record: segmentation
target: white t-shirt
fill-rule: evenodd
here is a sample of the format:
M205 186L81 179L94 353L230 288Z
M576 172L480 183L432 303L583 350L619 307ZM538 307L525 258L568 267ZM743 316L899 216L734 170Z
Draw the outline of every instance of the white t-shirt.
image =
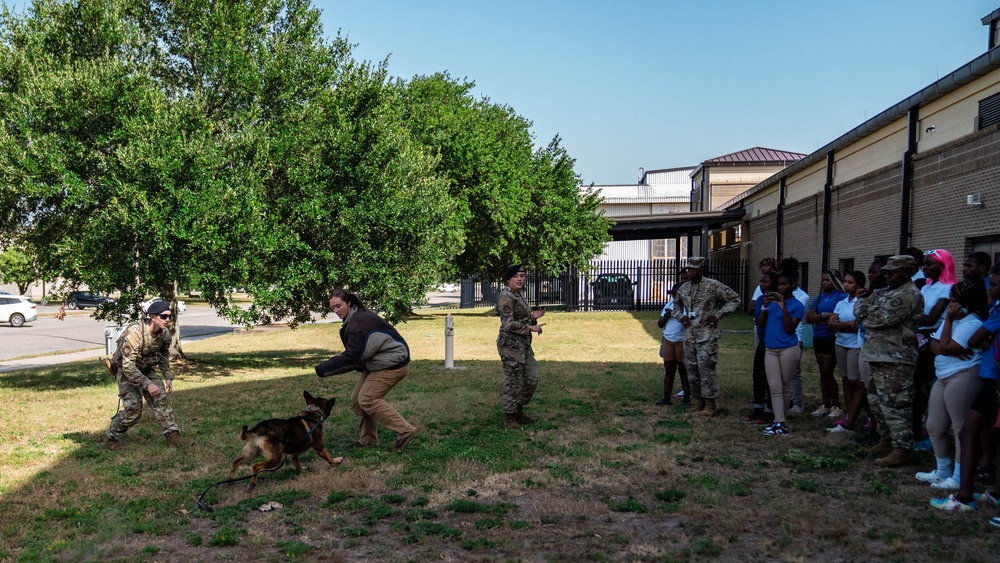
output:
M684 339L684 328L682 324L671 316L671 312L674 308L674 302L670 300L662 309L661 316L667 316L667 321L662 334L664 339L670 342L682 342Z
M856 297L852 299L847 298L837 302L834 312L842 323L856 320L854 313L854 306L859 299ZM835 344L847 348L861 348L861 343L857 332L836 332Z
M793 291L793 296L802 303L804 307L808 310L810 302L810 297L806 292L799 287L796 287ZM803 336L804 322L800 322L796 329L796 334L799 342L801 343Z
M956 356L936 355L934 362L937 379L944 379L962 370L979 365L982 360L983 351L977 348L972 351L972 357L966 360ZM982 325L982 321L974 315L970 314L952 323L952 340L968 349L968 342L971 337ZM932 334L932 339L940 339L943 328L943 324Z
M950 296L950 291L953 284L946 284L939 281L932 284L925 284L920 290L924 297L924 307L923 314L928 315L940 299L948 300ZM927 330L939 328L944 318L945 313L943 312L935 324L921 327L920 330Z

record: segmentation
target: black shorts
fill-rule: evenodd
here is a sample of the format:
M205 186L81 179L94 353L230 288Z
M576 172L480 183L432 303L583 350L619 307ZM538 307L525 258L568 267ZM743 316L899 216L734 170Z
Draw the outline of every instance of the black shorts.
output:
M989 421L992 422L996 415L998 407L997 386L997 379L983 379L981 387L969 409L976 411Z
M836 353L835 345L836 339L835 337L827 339L820 339L814 338L813 343L813 347L816 354L822 354L835 357Z

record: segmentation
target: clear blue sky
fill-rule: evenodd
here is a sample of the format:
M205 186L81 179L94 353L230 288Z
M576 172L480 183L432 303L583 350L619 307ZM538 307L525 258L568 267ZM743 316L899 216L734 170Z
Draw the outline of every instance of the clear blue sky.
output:
M332 37L339 30L357 45L354 58L378 62L389 56L389 73L404 78L442 71L477 82L477 94L509 106L532 122L536 145L544 145L559 133L585 183L634 183L638 167L653 169L695 165L710 158L755 146L809 153L986 51L988 30L978 20L1000 6L1000 0L857 0L830 2L803 0L764 1L573 1L313 0L322 11L325 30Z

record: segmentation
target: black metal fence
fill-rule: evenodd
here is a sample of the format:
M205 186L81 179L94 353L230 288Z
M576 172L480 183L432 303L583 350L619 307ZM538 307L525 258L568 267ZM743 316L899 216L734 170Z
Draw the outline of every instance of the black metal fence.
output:
M571 269L558 275L528 270L525 293L530 305L570 311L611 310L660 310L666 302L670 288L679 282L679 272L687 260L652 260L648 261L610 261L592 262L586 270ZM461 281L460 308L493 306L497 295L504 284L497 280L472 277ZM709 260L706 269L706 276L717 280L734 289L746 301L747 260Z

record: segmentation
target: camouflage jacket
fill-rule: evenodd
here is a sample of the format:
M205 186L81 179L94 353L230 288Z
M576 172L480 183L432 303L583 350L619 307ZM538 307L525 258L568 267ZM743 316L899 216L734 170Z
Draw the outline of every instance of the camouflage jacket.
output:
M687 315L691 323L685 330L686 339L701 342L713 337L717 338L720 332L718 327L703 326L702 322L707 318L713 316L721 320L724 316L739 309L741 302L739 295L733 290L717 280L704 278L696 284L689 281L678 288L675 307L671 315L678 320Z
M532 316L531 308L521 292L516 292L508 287L504 287L497 296L496 303L496 308L501 319L500 332L519 337L531 341L531 332L529 327L537 323Z
M155 335L149 331L149 325L141 322L136 322L127 326L118 340L118 347L112 362L119 365L121 376L134 385L144 389L152 382L147 375L151 373L154 368L158 367L164 380L173 380L174 376L169 365L169 349L171 342L171 332L165 328Z
M861 352L861 359L865 361L916 365L918 351L917 330L923 311L923 295L910 280L898 288L881 288L866 298L859 298L854 307L854 313L857 320L864 325L864 340Z

